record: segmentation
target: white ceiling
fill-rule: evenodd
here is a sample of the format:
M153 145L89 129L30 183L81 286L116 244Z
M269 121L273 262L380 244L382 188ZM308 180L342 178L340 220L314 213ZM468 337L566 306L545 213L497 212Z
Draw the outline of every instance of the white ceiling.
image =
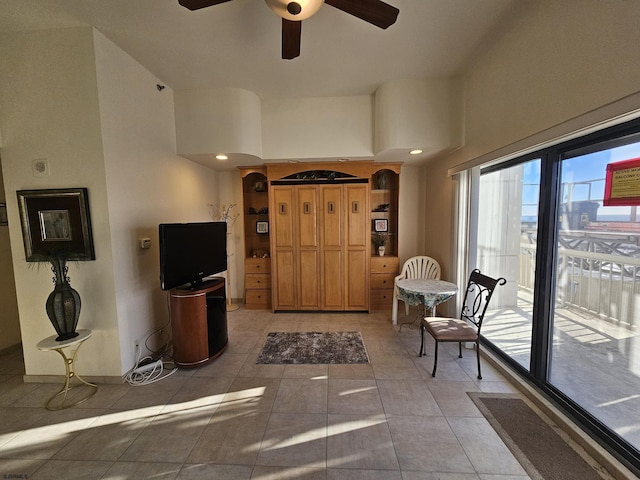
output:
M262 0L236 0L192 12L179 5L177 0L0 0L0 32L92 25L174 90L216 87L235 87L250 90L262 98L343 96L370 94L383 83L393 79L450 77L462 74L478 52L484 49L492 35L498 30L518 0L385 0L400 10L397 22L385 31L325 4L316 15L302 22L301 56L292 60L281 60L281 21Z

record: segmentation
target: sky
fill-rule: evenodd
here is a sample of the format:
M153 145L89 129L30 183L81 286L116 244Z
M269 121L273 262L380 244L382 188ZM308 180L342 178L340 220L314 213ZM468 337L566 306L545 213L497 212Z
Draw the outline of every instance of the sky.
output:
M565 187L563 191L563 202L588 200L599 201L601 206L604 193L604 188L607 164L640 157L640 142L566 159L562 163L562 172L561 180ZM535 216L537 212L537 207L540 173L540 160L533 160L524 164L523 181L523 203L522 216ZM598 216L605 215L628 215L631 207L604 207L600 206L598 210Z

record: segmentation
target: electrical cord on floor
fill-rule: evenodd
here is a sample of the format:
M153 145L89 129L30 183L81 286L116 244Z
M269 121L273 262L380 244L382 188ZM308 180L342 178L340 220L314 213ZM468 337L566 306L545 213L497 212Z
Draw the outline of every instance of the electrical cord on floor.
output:
M173 374L177 371L177 367L173 362L171 355L171 342L167 341L160 351L153 351L147 347L147 343L150 337L158 333L162 333L164 329L160 329L148 336L145 342L145 348L151 352L153 356L149 356L142 357L142 352L139 345L136 346L136 360L133 367L126 373L124 379L130 384L134 386L139 386L151 384L163 379ZM167 361L162 360L167 357Z
M164 326L156 330L147 336L144 342L144 345L147 351L148 351L153 355L154 359L158 359L164 356L170 355L172 347L171 348L172 342L170 336L167 335L167 337L164 341L164 344L157 350L155 350L148 345L151 339L158 335L162 335L170 331L168 327L170 326L168 321Z

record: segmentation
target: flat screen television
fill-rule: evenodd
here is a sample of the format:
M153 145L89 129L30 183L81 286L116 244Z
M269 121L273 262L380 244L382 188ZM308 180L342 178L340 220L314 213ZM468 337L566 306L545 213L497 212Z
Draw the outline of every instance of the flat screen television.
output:
M160 271L161 289L166 290L183 286L195 288L202 283L203 279L227 269L227 259L226 242L227 224L223 222L202 222L200 223L168 223L159 225Z

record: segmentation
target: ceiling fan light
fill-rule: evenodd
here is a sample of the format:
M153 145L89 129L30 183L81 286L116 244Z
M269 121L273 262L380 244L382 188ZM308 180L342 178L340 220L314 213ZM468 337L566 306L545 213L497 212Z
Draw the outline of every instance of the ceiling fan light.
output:
M287 0L265 0L266 4L279 16L288 20L295 21L301 21L310 17L316 13L324 3L324 0L297 0L293 1Z
M302 12L302 8L300 4L296 2L290 2L287 6L287 11L292 15L297 15L301 13Z

